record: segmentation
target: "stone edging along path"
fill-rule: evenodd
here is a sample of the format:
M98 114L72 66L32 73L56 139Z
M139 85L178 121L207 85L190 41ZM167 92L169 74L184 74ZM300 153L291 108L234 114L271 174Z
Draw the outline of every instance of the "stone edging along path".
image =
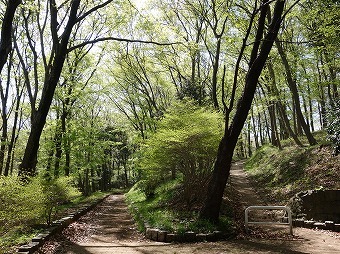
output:
M197 233L192 231L188 231L181 234L177 233L170 232L156 228L152 228L149 224L139 212L137 207L132 206L132 208L137 217L144 223L144 233L146 238L153 241L170 243L173 242L182 242L180 243L189 242L212 242L230 238L233 235L227 234L221 231L216 231L209 233Z
M68 227L71 223L75 221L92 209L110 195L110 194L88 205L83 205L80 209L75 212L68 215L58 220L53 222L51 226L33 238L31 240L28 244L20 246L18 251L17 254L30 254L37 250L40 247L53 235L57 233L62 231L64 228Z
M336 232L340 232L340 224L337 224L332 221L319 222L311 220L296 219L294 220L293 221L293 226L298 227L300 227L312 229L319 229L328 230Z

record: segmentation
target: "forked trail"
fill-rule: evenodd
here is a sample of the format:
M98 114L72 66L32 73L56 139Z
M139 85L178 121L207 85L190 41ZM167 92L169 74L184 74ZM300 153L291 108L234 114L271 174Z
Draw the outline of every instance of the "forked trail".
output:
M136 227L125 203L123 195L111 195L91 211L72 224L61 233L55 236L40 249L36 254L43 254L62 253L71 254L75 253L84 254L106 254L110 253L149 254L153 253L172 254L178 253L185 254L200 253L219 254L226 253L230 254L243 253L248 253L252 254L259 253L293 253L297 254L310 253L340 253L340 239L330 235L329 233L304 229L294 229L295 237L285 238L280 238L260 239L256 237L248 237L244 239L237 239L225 241L209 243L193 243L187 244L165 243L153 242L145 239L143 235L137 232ZM235 163L231 172L231 184L233 189L238 191L240 199L241 205L245 207L249 205L259 205L264 204L251 187L244 172L242 163Z

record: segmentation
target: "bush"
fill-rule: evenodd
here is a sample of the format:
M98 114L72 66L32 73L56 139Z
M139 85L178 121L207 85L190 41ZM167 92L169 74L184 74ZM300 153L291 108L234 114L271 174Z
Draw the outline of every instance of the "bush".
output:
M50 225L60 206L66 203L70 202L73 197L80 195L79 191L75 188L72 184L73 179L69 177L62 177L57 179L49 180L41 180L42 184L42 188L43 194L42 204L44 213L44 217L47 224Z
M51 181L46 181L39 177L31 179L27 184L23 184L17 177L0 177L0 234L5 234L16 226L31 226L45 222L50 225L58 206L69 201L73 196L78 195L78 191L70 184L71 178L61 178Z
M0 177L0 200L1 198L0 207L0 234L5 233L15 226L28 223L30 224L39 223L41 219L42 209L41 203L42 199L42 194L41 186L38 181L32 181L26 185L22 185L22 184L17 178L13 177Z
M196 199L201 196L208 182L216 156L218 145L222 135L222 120L220 114L211 109L199 107L190 102L182 102L174 105L169 112L163 118L158 127L157 132L146 141L143 149L140 164L143 177L143 181L141 185L146 195L152 196L156 187L162 182L170 177L181 175L183 179L183 196L189 204Z

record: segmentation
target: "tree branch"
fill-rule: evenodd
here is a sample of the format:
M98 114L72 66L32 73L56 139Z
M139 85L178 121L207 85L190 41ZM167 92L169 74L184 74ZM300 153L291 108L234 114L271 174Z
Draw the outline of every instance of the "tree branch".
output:
M84 14L77 18L76 22L74 23L77 23L84 19L85 18L92 13L98 10L99 9L104 7L111 3L114 0L109 0L101 4L94 7L88 11L84 13Z
M109 41L117 41L131 43L136 43L151 44L161 46L167 46L179 44L184 44L181 42L167 42L163 43L159 42L142 40L136 39L132 39L113 37L103 37L105 38L100 38L93 40L86 41L77 45L73 46L68 49L68 53L76 49L83 47L87 45L92 45L98 42Z

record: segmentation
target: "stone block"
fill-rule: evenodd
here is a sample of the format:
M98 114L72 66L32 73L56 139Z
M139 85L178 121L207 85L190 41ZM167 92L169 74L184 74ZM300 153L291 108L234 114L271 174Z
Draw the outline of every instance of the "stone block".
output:
M334 230L334 221L325 221L325 229L328 230Z
M159 229L158 234L157 240L160 242L165 242L166 240L167 231L164 231L160 230Z
M27 252L32 253L36 250L37 250L40 245L39 242L30 242L30 243L26 245L20 246L18 251L21 252Z
M49 234L39 234L33 238L32 241L33 242L43 242L48 236L49 238Z
M178 235L176 234L170 233L169 232L166 236L165 242L169 243L178 241Z
M150 229L151 231L151 240L156 241L158 240L158 234L159 230L157 229Z
M203 242L207 240L207 234L200 233L196 235L197 241L199 242Z
M73 218L73 216L65 216L67 217L63 217L61 220L67 223L68 223L72 222Z
M313 224L313 228L320 229L326 229L326 224L324 223L316 222Z
M340 232L340 224L334 224L334 231L336 232Z
M213 233L208 233L206 239L208 240L206 241L212 242L217 241L216 235Z
M152 235L152 229L151 228L147 228L146 231L145 235L147 239L151 239Z
M216 240L221 240L223 237L223 232L219 231L214 231L213 233L215 236Z
M184 233L184 241L187 242L192 242L196 241L196 233L191 231L188 231Z
M304 221L304 227L307 228L313 228L313 226L315 222L316 221L306 220L308 221Z
M297 219L293 220L293 225L296 227L304 227L304 219Z

